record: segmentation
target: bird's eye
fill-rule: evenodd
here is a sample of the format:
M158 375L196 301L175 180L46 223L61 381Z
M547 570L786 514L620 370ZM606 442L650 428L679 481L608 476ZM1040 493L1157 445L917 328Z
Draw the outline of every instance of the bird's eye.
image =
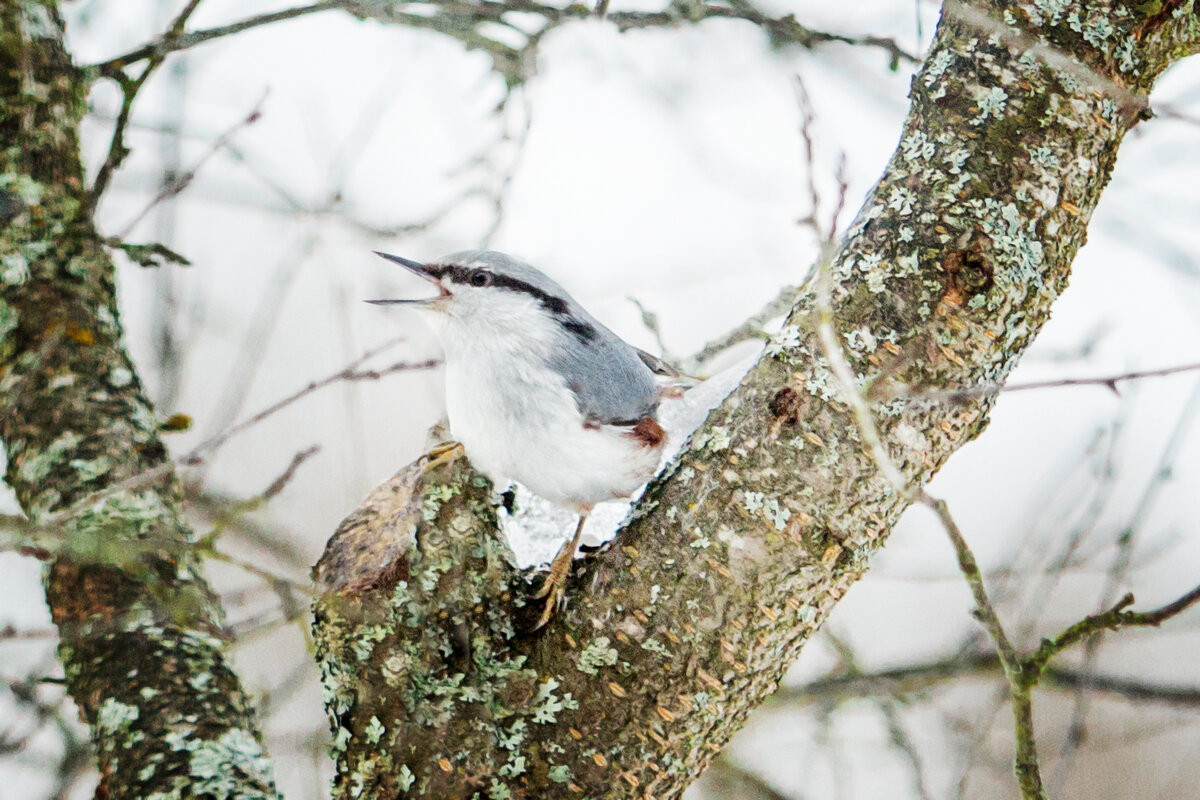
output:
M470 275L469 280L470 284L475 287L483 287L490 284L492 277L489 272L482 270L476 270Z

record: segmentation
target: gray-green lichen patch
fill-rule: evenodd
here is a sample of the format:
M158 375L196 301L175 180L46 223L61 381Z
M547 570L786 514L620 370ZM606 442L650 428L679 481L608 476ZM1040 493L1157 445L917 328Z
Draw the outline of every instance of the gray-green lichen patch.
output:
M208 794L214 797L239 797L251 800L273 800L275 793L264 791L248 793L243 790L249 777L252 785L271 786L270 765L256 736L251 732L235 728L225 731L216 740L191 740L185 747L190 752L188 792L191 796Z
M124 729L137 720L140 712L137 706L127 705L111 697L106 699L100 707L97 724L104 733L111 735Z
M593 640L583 649L579 655L578 669L582 672L592 675L598 675L600 668L616 664L619 656L618 651L610 646L610 639L606 636L601 636Z

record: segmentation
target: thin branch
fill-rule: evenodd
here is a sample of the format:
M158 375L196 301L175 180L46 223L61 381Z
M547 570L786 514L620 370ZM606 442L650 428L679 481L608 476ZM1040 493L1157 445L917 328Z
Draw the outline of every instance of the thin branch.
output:
M780 289L779 293L758 311L738 327L704 345L700 350L683 361L680 368L689 373L701 372L704 364L718 354L735 345L748 340L766 341L769 337L764 328L769 322L786 314L795 302L800 287L789 285Z
M1177 420L1149 483L1146 487L1128 523L1121 530L1117 538L1117 549L1111 561L1100 601L1101 608L1112 605L1116 600L1119 588L1130 568L1135 540L1159 497L1172 472L1172 466L1178 457L1187 438L1187 432L1200 407L1200 382L1197 382L1183 410ZM1071 720L1062 750L1060 773L1065 776L1075 754L1085 738L1088 704L1086 695L1081 691L1076 694ZM1103 637L1098 635L1087 639L1082 666L1083 673L1091 673L1094 669Z
M44 629L19 629L10 624L0 627L0 642L13 641L48 640L53 641L58 639L58 631L52 628Z
M916 386L897 385L889 387L876 393L890 397L907 397L937 400L964 400L1025 391L1070 387L1082 387L1089 386L1106 388L1119 396L1119 383L1200 371L1200 362L1189 362L1182 364L1152 369L1130 371L1108 375L1080 378L1055 379L1011 384L988 382L957 389L928 389Z
M1145 523L1160 496L1162 490L1172 473L1173 466L1183 450L1189 429L1200 411L1200 382L1196 382L1189 398L1175 423L1150 481L1142 495L1128 523L1121 531L1117 539L1118 551L1114 558L1101 602L1103 606L1112 603L1116 595L1118 586L1123 580L1128 570L1136 535Z
M1032 710L1032 690L1037 686L1051 659L1064 650L1103 631L1132 626L1157 626L1200 602L1200 585L1170 604L1149 612L1125 611L1135 600L1129 593L1114 606L1103 613L1089 616L1070 626L1052 639L1044 640L1038 650L1022 656L1015 651L990 601L979 569L972 553L944 501L936 499L922 491L920 501L935 511L954 546L962 572L976 601L976 615L989 631L1009 685L1015 722L1017 743L1016 770L1023 797L1029 800L1045 798L1036 748Z
M262 107L269 92L264 92L247 115L233 124L212 143L209 149L194 165L172 180L164 184L155 196L130 222L123 227L117 238L122 241L129 236L135 227L160 203L179 194L191 184L200 169L216 154L229 146L232 138L236 133L258 121L262 115Z
M928 788L925 778L925 767L915 744L902 725L897 712L897 703L890 698L877 703L885 721L893 747L901 753L909 764L913 775L913 789L916 795L925 800L932 800L932 795Z
M669 362L674 361L664 341L658 317L656 313L647 308L633 295L626 298L638 308L643 326L653 335L662 360Z
M771 701L773 707L795 707L815 703L881 696L903 697L924 693L952 681L976 678L1004 677L1002 662L993 650L924 663L905 665L875 672L839 672L798 686L781 688ZM1158 685L1116 676L1093 675L1073 667L1059 667L1047 662L1038 682L1039 688L1066 691L1082 690L1120 697L1133 702L1151 702L1187 709L1200 709L1200 686L1180 686Z
M915 497L913 490L888 453L879 432L866 397L860 389L857 377L845 355L835 327L832 303L832 259L836 243L836 212L827 231L821 228L818 215L821 198L814 179L815 158L812 131L815 120L815 113L801 78L797 75L795 79L797 98L801 111L800 133L808 166L808 184L812 209L808 218L799 223L812 227L822 245L822 252L816 268L815 295L815 316L816 328L826 359L839 387L842 401L850 407L865 445L883 476L899 495L911 500ZM843 171L839 166L840 192L838 208L843 204L846 190Z
M144 60L156 59L160 60L170 53L184 50L209 41L265 25L314 13L335 9L348 8L356 4L340 0L328 0L309 5L258 15L233 23L186 34L169 39L163 39L143 45L122 55L94 65L89 68L104 75Z
M1099 614L1091 615L1070 626L1052 639L1044 640L1039 648L1024 659L1022 681L1030 687L1035 685L1051 659L1059 653L1104 630L1116 630L1123 627L1142 626L1156 627L1200 602L1200 585L1176 600L1152 611L1146 612L1126 611L1134 602L1133 594L1127 594L1108 610Z
M388 375L403 371L431 369L441 364L439 359L428 359L418 362L400 361L378 370L361 369L365 362L403 340L403 337L398 337L366 352L343 369L324 378L310 383L282 399L203 442L179 460L185 463L195 463L215 451L229 439L254 426L296 402L325 387L342 381L377 380Z
M479 242L482 248L487 248L503 222L508 196L526 152L529 134L532 128L532 111L529 92L522 93L522 119L518 130L514 136L508 129L506 110L515 88L516 81L510 80L506 82L505 95L496 111L502 122L501 136L488 150L494 153L499 145L508 142L513 142L514 154L504 170L500 172L499 184L490 194L492 205L493 219ZM541 39L542 33L532 35L516 59L518 64L533 64L535 50Z
M816 185L815 174L816 159L812 129L815 125L816 115L806 88L800 75L796 73L793 77L796 100L801 114L800 135L804 150L803 154L806 167L806 182L809 195L810 212L808 217L800 220L800 224L812 227L817 234L819 240L825 241L828 237L823 236L818 216L821 200L819 191Z
M70 506L49 516L46 524L51 526L61 524L83 509L91 506L113 495L142 486L167 474L176 465L198 465L230 439L316 391L340 381L375 380L398 372L429 369L440 365L440 359L429 359L418 362L399 361L379 370L361 368L366 361L398 343L404 337L398 337L368 351L341 370L320 380L311 382L299 390L244 420L207 439L187 453L122 481L114 483L102 490L85 496Z
M1167 376L1200 370L1200 362L1195 362L1156 369L1130 371L1101 377L1066 379L1052 380L1022 383L1004 387L1004 392L1014 392L1050 388L1082 386L1102 386L1119 395L1117 384L1127 381Z
M954 546L960 569L967 581L976 605L975 614L988 630L995 643L998 656L1010 681L1014 681L1021 671L1020 660L1007 635L989 599L982 573L974 556L945 502L930 495L922 490L918 497L919 501L934 511Z
M184 483L184 492L190 509L215 524L220 520L226 521L227 529L222 538L227 541L232 537L252 548L258 553L267 555L291 567L306 569L311 566L310 556L300 547L290 531L270 527L265 521L240 516L230 517L232 510L237 507L242 499L222 495L212 490L204 490L193 481Z
M1022 683L1022 663L1006 634L1002 624L989 599L982 575L973 554L944 501L934 498L922 489L919 500L937 514L955 550L961 571L968 584L976 604L975 614L989 632L993 641L1009 686L1016 738L1015 771L1024 800L1046 800L1036 746L1032 706L1032 684Z
M885 479L900 496L911 499L917 496L888 453L880 435L866 398L859 389L855 374L844 354L834 326L831 297L829 259L826 255L818 269L815 297L817 331L831 371L837 380L842 400L848 405L854 415L865 446Z
M107 155L99 170L85 201L83 209L84 216L91 216L108 185L113 174L130 152L124 142L124 134L130 118L134 101L147 80L170 51L169 47L180 38L188 19L202 0L190 0L173 21L160 41L162 48L148 55L145 66L138 77L132 79L117 68L109 69L101 68L100 72L116 81L122 92L122 105L115 124Z
M219 516L210 531L199 541L213 540L222 532L243 515L259 509L279 494L294 477L300 466L321 449L317 444L296 453L284 471L268 485L266 489L258 494L235 503L230 509Z
M816 182L816 158L813 131L816 121L816 114L801 76L795 74L794 83L796 96L801 115L800 133L806 170L806 183L809 195L810 210L809 215L797 221L800 225L812 227L825 252L831 252L837 235L838 220L844 208L848 191L845 155L839 152L835 174L838 192L827 230L821 226L819 215L821 197ZM787 313L794 303L799 288L791 285L782 288L779 293L758 312L732 331L708 343L699 351L684 361L682 367L685 372L699 372L706 361L733 345L752 339L765 340L769 338L763 328L768 322Z
M440 359L428 359L419 362L399 361L379 370L361 368L366 361L401 341L403 337L398 337L368 351L341 370L320 380L311 382L302 388L207 440L177 460L185 464L197 464L210 455L231 438L256 425L287 407L315 392L332 384L344 381L375 380L397 372L430 369L440 365Z
M832 43L875 48L885 52L893 69L903 62L917 65L921 57L900 46L894 39L872 35L858 36L819 31L802 25L790 14L777 18L761 13L749 5L739 4L735 6L705 5L696 7L696 16L685 16L675 9L659 12L625 11L605 14L603 18L622 32L637 29L670 27L716 18L748 21L762 29L777 43L793 44L811 49ZM346 0L326 0L312 4L254 16L229 24L157 40L90 67L100 74L109 74L144 60L161 60L169 53L183 50L220 38L273 23L330 10L344 10L360 17L427 28L448 22L438 17L383 8L376 4ZM444 31L464 42L475 26L484 22L506 24L504 16L510 12L530 13L544 18L545 26L532 37L571 20L593 19L593 12L584 3L559 7L526 0L496 2L486 0L466 7L450 2L422 4L426 9L446 7L445 16L457 22L456 29Z

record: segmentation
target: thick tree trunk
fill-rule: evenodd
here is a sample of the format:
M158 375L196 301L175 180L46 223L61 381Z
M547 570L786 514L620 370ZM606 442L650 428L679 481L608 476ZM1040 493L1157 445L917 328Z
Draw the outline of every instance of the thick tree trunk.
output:
M8 456L6 477L33 525L49 530L56 545L46 579L46 597L61 637L59 652L69 690L92 730L101 776L98 798L271 797L276 796L251 706L228 662L219 606L200 575L180 506L180 491L158 436L155 417L122 344L114 292L113 268L88 215L77 135L88 85L64 51L62 23L54 2L0 0L0 220L0 433Z
M810 284L767 354L641 500L639 513L612 545L575 570L567 609L540 633L529 634L528 588L498 539L485 485L463 462L429 471L411 466L382 488L339 529L318 569L324 585L315 627L335 739L336 797L678 797L764 698L882 543L907 502L881 474L840 391L815 330L816 289ZM912 83L912 107L896 153L831 263L834 323L862 389L869 394L884 447L910 484L919 485L987 424L988 391L952 401L913 397L904 387L951 390L999 384L1044 323L1066 280L1124 135L1143 115L1150 86L1173 59L1196 52L1200 23L1193 3L996 2L947 7L925 66Z

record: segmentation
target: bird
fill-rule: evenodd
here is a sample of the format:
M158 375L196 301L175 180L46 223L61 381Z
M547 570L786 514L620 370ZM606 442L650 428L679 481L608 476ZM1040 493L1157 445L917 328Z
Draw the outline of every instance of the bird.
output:
M566 583L587 517L596 503L628 497L656 473L668 436L657 418L660 399L673 393L681 374L654 355L628 344L589 313L555 281L522 260L495 250L468 250L425 263L381 252L375 253L432 284L438 293L430 297L365 301L377 305L419 309L440 339L444 355L446 408L451 437L461 445L472 465L499 487L515 480L542 498L579 515L573 536L561 546L535 599L546 598L536 629L546 625L565 596Z

